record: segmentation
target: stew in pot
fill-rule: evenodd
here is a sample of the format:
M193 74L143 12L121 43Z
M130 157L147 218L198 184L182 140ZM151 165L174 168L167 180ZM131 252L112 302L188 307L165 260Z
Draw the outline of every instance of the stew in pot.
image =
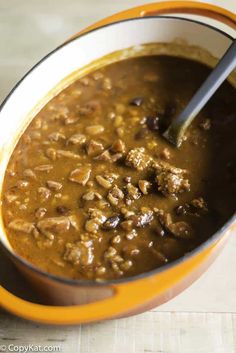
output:
M100 281L136 275L164 265L188 253L211 236L235 212L236 184L236 91L228 82L224 83L189 129L185 141L178 150L163 139L162 133L172 120L183 108L210 72L210 68L196 61L172 56L158 55L132 58L110 64L79 79L51 100L36 116L21 137L10 159L4 180L2 208L5 227L11 245L18 254L42 270L57 275L74 279L90 279Z

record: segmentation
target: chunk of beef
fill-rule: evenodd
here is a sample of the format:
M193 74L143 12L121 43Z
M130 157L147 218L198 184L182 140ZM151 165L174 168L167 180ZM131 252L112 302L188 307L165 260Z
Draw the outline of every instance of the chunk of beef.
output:
M102 161L107 162L111 162L111 152L110 154L109 150L106 150L104 151L100 154L98 156L94 157L94 160Z
M139 188L144 195L147 195L148 193L149 188L150 190L151 184L149 181L145 180L139 180L138 184Z
M107 198L108 200L112 205L116 206L120 203L118 202L124 198L124 194L122 190L116 185L109 191Z
M64 123L65 125L69 125L73 124L78 123L79 119L79 116L73 113L70 113L70 115L64 119Z
M172 223L168 226L168 230L177 238L184 239L191 239L193 235L193 231L191 226L186 222L182 221L174 223Z
M105 176L97 175L96 178L97 183L101 186L106 189L110 189L112 186L112 184L114 180L109 178Z
M72 171L71 172L69 176L69 180L76 183L80 184L84 186L86 185L90 177L91 173L91 167L87 166L81 166Z
M157 160L153 160L152 165L153 168L156 172L158 174L162 172L170 172L174 174L181 175L186 175L187 173L188 172L184 169L183 169L176 167L165 161L159 159Z
M125 186L126 196L126 203L129 204L133 201L139 199L141 197L141 193L140 193L139 189L132 184L131 183L127 183L126 188Z
M78 106L77 109L79 115L82 116L88 116L98 112L101 108L101 102L97 100L91 100L91 101L87 103L83 106L82 107Z
M32 180L36 180L37 178L35 173L30 169L25 169L23 173L23 175L24 177Z
M10 188L6 193L5 191L4 198L6 201L6 202L10 204L11 203L17 200L19 196L17 193L17 187L12 187L14 188Z
M55 161L57 158L57 150L54 148L47 148L45 152L45 154L50 160Z
M107 219L105 215L103 214L101 210L94 208L90 208L88 212L89 219L86 221L85 226L86 231L90 233L97 233L98 230L101 224L103 224L106 220Z
M8 228L18 232L22 232L25 233L30 234L35 228L34 224L31 222L26 221L22 219L16 218L18 219L15 219L8 224Z
M100 200L102 199L102 197L98 192L94 191L91 190L91 191L86 192L83 196L82 198L87 201Z
M90 219L95 219L99 224L103 224L106 220L107 219L103 212L99 209L95 208L89 208L88 213Z
M48 138L50 141L57 142L61 140L64 140L65 139L65 135L59 132L54 132L50 134L49 134Z
M144 227L148 225L152 222L153 218L153 211L152 211L149 209L144 209L140 212L134 215L132 215L127 219L132 220L132 222L133 226L139 228Z
M171 154L169 149L168 148L164 148L160 154L160 158L167 160L169 160L171 158Z
M87 154L90 156L96 156L102 152L103 152L104 148L103 144L100 142L94 140L90 140L90 141L87 146Z
M111 147L112 152L119 153L125 153L126 147L124 142L120 139L119 139L115 141L114 142Z
M184 176L180 174L176 174L168 171L164 171L162 172L156 176L157 186L158 184L158 189L162 194L166 196L169 195L174 195L185 192L190 190L190 187L189 180L184 177Z
M136 170L141 171L145 169L150 166L152 162L152 158L148 155L146 154L145 149L144 147L138 147L140 148L135 148L130 150L127 155L126 160L126 165L133 168L138 169Z
M156 178L158 189L162 194L166 196L169 195L175 195L190 190L190 186L189 181L186 177L186 170L175 167L166 162L158 160L153 162L153 167L155 170L157 174Z
M207 213L208 211L207 203L205 201L202 197L200 197L193 200L189 203L185 203L184 205L180 205L176 207L175 211L178 216L183 215L187 215L196 216L198 217Z
M50 198L51 194L51 192L48 188L44 187L39 187L37 191L38 191L39 197L41 201L41 202L45 202L46 201Z
M157 210L157 214L160 224L167 229L168 229L168 227L172 222L172 218L170 214L171 213L167 213L162 210Z
M36 209L35 212L35 217L38 219L42 219L45 215L47 213L47 209L42 207L40 207Z
M157 213L158 218L161 225L171 234L175 237L181 239L187 239L185 240L191 239L194 237L194 233L192 228L191 225L186 222L182 221L177 222L173 222L170 214L163 211L164 210L159 210Z
M67 141L67 144L77 145L81 146L81 145L85 144L86 140L86 136L80 133L72 135Z
M119 153L111 154L109 150L106 150L99 155L93 158L96 160L97 160L113 163L122 158L123 157L122 153Z
M202 197L198 197L200 198L197 198L191 201L190 203L195 209L207 212L208 210L207 204L205 200Z
M63 216L59 217L55 217L47 218L41 220L37 222L37 227L39 231L49 239L53 240L55 235L63 234L64 233L70 229L71 222L69 217Z
M63 259L70 263L74 265L87 266L92 265L94 258L94 250L93 243L92 239L87 241L79 241L75 243L67 243L66 246L66 250L64 254Z

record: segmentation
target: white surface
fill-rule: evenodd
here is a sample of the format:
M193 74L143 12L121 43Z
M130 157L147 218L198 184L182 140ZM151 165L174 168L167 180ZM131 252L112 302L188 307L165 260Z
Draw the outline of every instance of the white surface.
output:
M119 320L81 327L59 328L39 326L31 323L27 323L8 314L0 313L0 344L40 344L44 345L61 344L62 352L69 353L145 353L236 353L236 279L235 275L236 261L235 251L236 247L236 237L232 236L223 252L210 269L194 284L186 291L170 302L150 312L132 318ZM107 0L42 0L8 1L0 0L0 101L22 74L44 55L65 39L80 29L101 18L123 9L140 4L148 3L150 1L122 0L117 1ZM236 0L220 0L209 2L227 7L236 13Z

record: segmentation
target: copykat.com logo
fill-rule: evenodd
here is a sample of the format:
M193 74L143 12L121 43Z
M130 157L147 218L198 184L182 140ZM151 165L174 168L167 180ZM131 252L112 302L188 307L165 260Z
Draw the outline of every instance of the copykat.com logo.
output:
M18 345L11 344L7 345L0 345L0 352L14 352L21 353L40 352L61 352L61 346L54 345L50 345L46 346L29 344L30 345Z

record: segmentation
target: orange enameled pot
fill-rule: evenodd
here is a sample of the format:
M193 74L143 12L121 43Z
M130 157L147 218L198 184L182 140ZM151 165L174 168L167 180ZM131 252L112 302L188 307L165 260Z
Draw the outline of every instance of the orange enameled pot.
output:
M0 174L0 185L2 186L3 177L12 150L22 131L46 101L71 81L74 77L71 73L88 66L88 64L111 53L132 47L139 47L143 44L150 43L172 42L176 37L180 38L190 45L201 47L217 58L221 56L232 41L236 28L236 16L228 11L214 6L189 1L185 2L172 2L154 3L125 11L110 17L86 29L55 50L42 60L22 79L5 100L0 109L0 149L1 153ZM46 304L38 304L20 298L0 286L0 305L9 311L27 319L44 323L59 324L68 324L83 323L126 316L144 311L167 301L191 284L211 263L222 248L235 223L235 215L215 234L206 242L184 257L159 269L131 278L100 283L70 280L56 277L40 271L15 254L8 242L1 219L0 224L0 234L1 244L4 250L24 276L39 292ZM186 14L198 15L197 20L182 18ZM180 13L181 17L156 16L162 13L166 15ZM205 23L204 18L214 19L211 26ZM219 25L224 24L224 31L218 29Z

